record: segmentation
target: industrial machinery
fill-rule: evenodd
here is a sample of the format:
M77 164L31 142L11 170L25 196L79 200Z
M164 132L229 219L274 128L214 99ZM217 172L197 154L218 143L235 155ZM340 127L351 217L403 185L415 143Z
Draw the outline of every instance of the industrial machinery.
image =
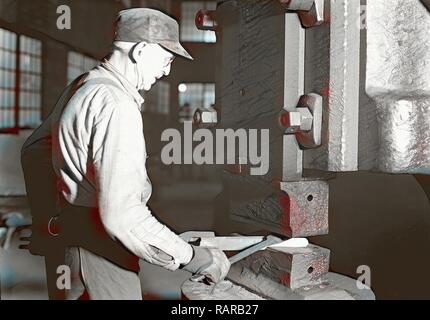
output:
M196 24L201 30L214 30L217 34L217 72L215 116L196 116L199 125L208 125L204 119L217 127L237 129L241 128L270 129L270 171L262 176L251 175L247 165L226 166L223 175L225 194L229 203L229 215L232 219L260 226L264 230L290 238L328 234L329 194L328 180L337 172L369 171L396 174L428 174L430 169L430 36L429 1L407 0L403 1L317 0L219 0L216 11L197 13ZM322 299L375 299L369 288L358 285L355 280L329 272L330 250L310 244L307 248L273 248L258 252L233 265L224 289L214 292L202 283L185 282L183 293L190 298L217 298Z

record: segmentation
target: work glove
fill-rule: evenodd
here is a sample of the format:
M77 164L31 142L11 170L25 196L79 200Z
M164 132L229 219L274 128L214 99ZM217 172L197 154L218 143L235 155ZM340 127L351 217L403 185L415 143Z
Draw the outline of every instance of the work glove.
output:
M206 248L197 246L193 246L194 255L190 262L183 267L183 269L197 275L201 275L207 278L215 284L224 280L228 273L230 268L230 263L223 251L219 249L213 248Z

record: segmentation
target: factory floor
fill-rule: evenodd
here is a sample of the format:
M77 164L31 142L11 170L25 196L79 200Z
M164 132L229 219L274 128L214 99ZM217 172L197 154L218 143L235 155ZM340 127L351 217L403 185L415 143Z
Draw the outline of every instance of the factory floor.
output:
M191 230L213 230L213 222L212 203L214 196L220 192L220 184L202 182L198 184L192 183L182 183L169 186L164 186L160 188L156 197L156 201L151 201L151 207L159 219L168 225L174 226L174 231L179 233ZM33 256L27 251L18 249L19 243L19 236L15 235L9 249L0 251L0 273L2 282L1 299L6 300L20 300L24 299L39 300L48 299L46 284L44 258ZM171 272L141 261L141 270L140 275L144 299L181 299L180 285L191 275L187 272L181 271ZM8 201L8 210L23 212L28 216L28 208L24 205L25 199L16 198Z

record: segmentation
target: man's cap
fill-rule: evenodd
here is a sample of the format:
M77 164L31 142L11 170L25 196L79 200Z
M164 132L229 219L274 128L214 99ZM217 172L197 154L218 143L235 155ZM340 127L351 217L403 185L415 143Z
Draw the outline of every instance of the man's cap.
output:
M176 54L184 57L188 59L193 60L192 56L183 48L179 41L179 26L177 21L169 16L157 10L145 8L134 8L120 11L117 19L115 41L121 41L138 43L144 41L150 43L156 43L168 50Z

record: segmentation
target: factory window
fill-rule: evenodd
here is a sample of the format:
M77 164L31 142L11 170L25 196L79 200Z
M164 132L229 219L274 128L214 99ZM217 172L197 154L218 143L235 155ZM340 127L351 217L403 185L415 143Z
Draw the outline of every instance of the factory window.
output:
M69 84L81 75L87 72L99 64L98 60L92 58L77 52L71 51L68 54L68 71L67 75L68 79L68 84Z
M19 35L13 32L4 29L0 29L0 128L1 132L11 132L16 133L18 129L35 128L40 124L42 107L41 99L42 79L42 45L40 41L23 35Z
M169 114L170 100L170 84L165 81L159 81L152 87L150 91L145 93L144 97L146 102L143 105L143 112L149 112L167 115Z
M179 94L179 107L180 105L179 118L180 122L188 121L192 120L195 111L199 108L209 108L215 104L215 84L189 83L183 83L178 86Z
M181 40L188 42L197 42L216 43L216 36L215 32L211 31L203 31L196 28L195 21L195 16L199 10L216 10L216 2L188 1L182 2L181 31Z

